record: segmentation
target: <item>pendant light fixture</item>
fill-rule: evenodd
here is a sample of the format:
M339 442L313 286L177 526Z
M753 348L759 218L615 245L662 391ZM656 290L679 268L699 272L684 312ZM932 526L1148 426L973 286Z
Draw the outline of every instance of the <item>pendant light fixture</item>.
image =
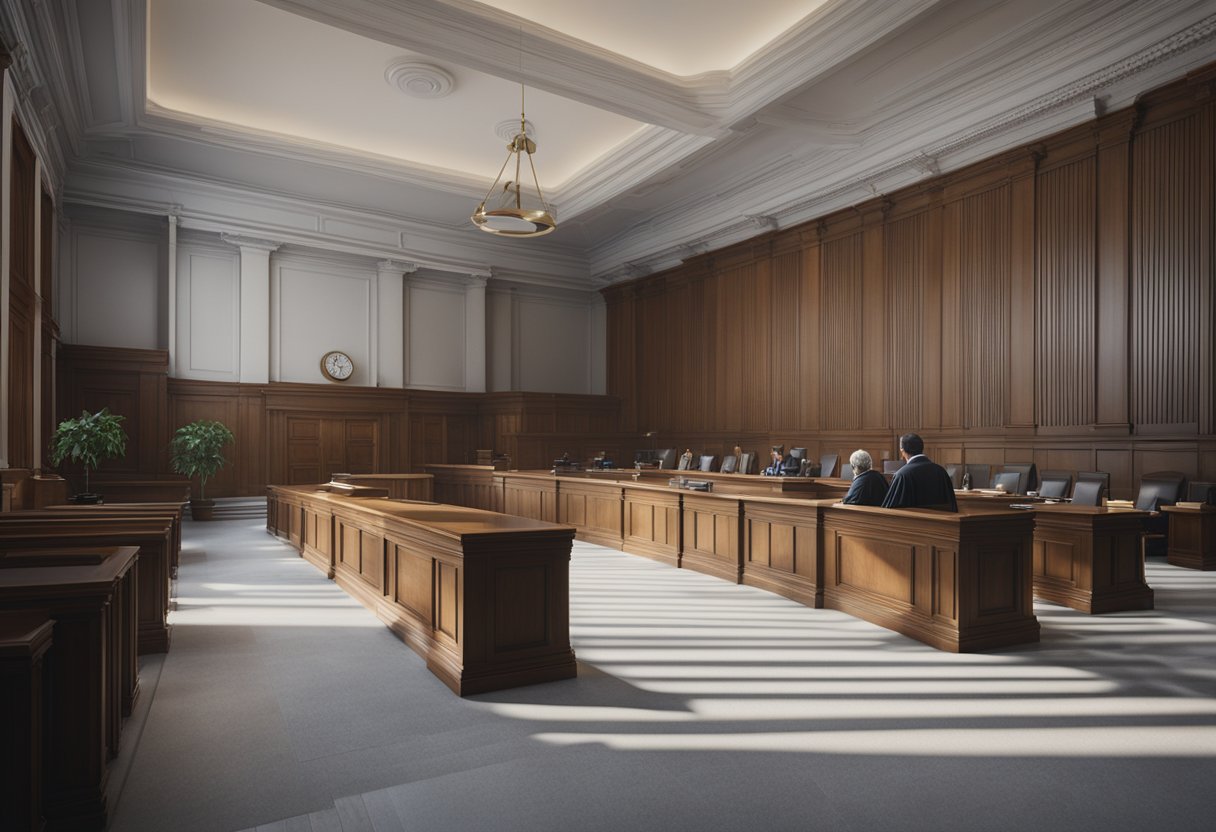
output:
M471 217L472 222L481 230L502 236L526 238L542 236L556 230L556 223L551 207L545 198L537 176L533 156L536 150L536 142L529 137L524 104L524 85L522 79L522 26L520 33L521 107L519 130L507 145L507 157L489 190ZM513 161L514 177L500 186L500 182ZM530 173L532 186L530 190L525 189L522 177ZM526 171L523 165L523 158L526 153L528 163Z

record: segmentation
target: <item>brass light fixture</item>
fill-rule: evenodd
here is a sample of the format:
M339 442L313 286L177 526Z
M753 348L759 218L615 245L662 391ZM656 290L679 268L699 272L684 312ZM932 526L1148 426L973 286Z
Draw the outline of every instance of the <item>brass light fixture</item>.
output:
M541 236L556 230L556 221L551 207L545 198L536 173L533 157L537 144L528 135L524 103L524 86L521 80L521 110L519 131L507 145L508 154L493 184L471 217L472 222L482 231L503 236L523 238ZM526 153L535 199L529 191L527 195L521 178L523 157ZM498 185L514 159L514 179ZM486 205L497 192L497 199L491 206ZM520 54L522 66L522 42Z

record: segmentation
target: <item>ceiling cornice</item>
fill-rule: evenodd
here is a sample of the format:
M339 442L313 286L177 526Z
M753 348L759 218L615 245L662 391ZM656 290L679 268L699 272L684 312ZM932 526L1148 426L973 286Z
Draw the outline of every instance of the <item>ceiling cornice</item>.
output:
M585 288L587 284L587 262L577 254L563 254L560 249L502 245L484 239L470 224L468 232L411 223L406 227L399 218L240 188L224 183L208 183L174 174L91 160L74 167L64 199L69 203L139 213L177 216L182 229L253 236L291 244L371 257L409 261L434 270L471 274L488 274L501 268L539 285Z

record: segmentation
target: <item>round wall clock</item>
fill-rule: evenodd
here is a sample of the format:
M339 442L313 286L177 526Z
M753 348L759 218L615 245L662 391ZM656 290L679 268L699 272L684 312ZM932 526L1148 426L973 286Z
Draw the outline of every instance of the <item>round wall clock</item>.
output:
M331 380L340 382L348 380L353 375L354 367L352 359L344 352L335 350L327 353L322 357L320 364L322 373Z

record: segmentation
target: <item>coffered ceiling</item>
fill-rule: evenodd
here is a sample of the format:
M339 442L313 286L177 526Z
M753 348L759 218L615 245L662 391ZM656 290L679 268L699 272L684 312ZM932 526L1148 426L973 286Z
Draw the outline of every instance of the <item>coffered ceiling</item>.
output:
M1132 103L1138 93L1216 59L1216 9L1209 0L779 0L677 2L568 0L555 4L498 0L0 0L0 23L18 75L31 92L23 105L41 120L66 201L177 215L184 227L231 231L462 271L589 288L675 264L690 255L843 207ZM539 241L503 240L479 233L467 219L505 158L505 142L518 115L520 82L524 82L538 170L558 213L559 231Z

